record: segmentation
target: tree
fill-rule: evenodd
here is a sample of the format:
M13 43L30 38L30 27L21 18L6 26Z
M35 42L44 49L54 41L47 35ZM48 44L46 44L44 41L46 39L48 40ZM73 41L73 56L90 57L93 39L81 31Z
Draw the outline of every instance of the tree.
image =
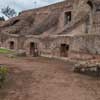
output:
M5 19L2 15L2 17L0 17L0 21L5 21Z
M16 14L16 11L8 6L6 7L1 9L1 12L6 16L9 18L11 18L15 16L16 16L17 12Z

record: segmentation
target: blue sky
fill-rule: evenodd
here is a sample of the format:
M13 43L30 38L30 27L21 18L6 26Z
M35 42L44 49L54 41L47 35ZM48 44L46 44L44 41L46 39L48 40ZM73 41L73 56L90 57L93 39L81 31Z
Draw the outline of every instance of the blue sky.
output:
M43 6L57 2L64 1L62 0L0 0L0 9L5 7L9 5L12 9L13 8L18 12L23 11L21 10L31 9L35 7L39 7ZM35 1L36 1L36 2L35 3Z

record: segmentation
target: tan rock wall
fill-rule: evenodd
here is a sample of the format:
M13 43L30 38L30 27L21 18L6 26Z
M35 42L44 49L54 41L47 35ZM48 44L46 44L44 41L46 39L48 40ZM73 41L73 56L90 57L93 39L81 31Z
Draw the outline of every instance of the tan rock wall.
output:
M71 51L80 52L94 54L100 54L100 36L98 35L85 35L87 36L83 35L85 36L77 36L73 37L73 39L71 45Z

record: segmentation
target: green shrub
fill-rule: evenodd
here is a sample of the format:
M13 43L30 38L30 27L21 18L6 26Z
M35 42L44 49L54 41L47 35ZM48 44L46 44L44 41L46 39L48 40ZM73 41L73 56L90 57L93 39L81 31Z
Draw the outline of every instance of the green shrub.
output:
M1 88L3 84L6 79L7 73L8 73L8 69L4 66L0 66L0 86Z

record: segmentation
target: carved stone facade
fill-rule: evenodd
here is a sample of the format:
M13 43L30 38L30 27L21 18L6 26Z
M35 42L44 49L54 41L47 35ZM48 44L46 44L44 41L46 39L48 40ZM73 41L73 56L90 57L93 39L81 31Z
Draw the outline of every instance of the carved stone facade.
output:
M100 1L98 0L67 0L62 2L48 6L32 10L27 11L23 11L19 16L9 20L0 25L0 38L1 40L0 45L3 47L16 50L24 50L29 55L35 56L37 55L41 56L58 57L66 57L70 56L71 53L77 52L93 54L100 54L100 17L100 9L99 11Z

